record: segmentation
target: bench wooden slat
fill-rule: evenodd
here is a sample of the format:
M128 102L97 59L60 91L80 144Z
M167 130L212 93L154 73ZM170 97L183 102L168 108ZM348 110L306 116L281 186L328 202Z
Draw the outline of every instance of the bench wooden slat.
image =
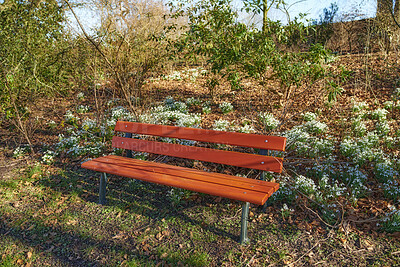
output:
M166 165L170 169L178 171L194 173L192 172L199 172L203 176L205 171L208 177L216 177L224 180L225 181L237 181L239 182L246 178L246 183L253 185L261 185L266 186L273 187L275 191L279 189L279 183L271 182L243 177L230 175L221 173L211 172L184 167L172 165L164 163L155 162L151 162L143 160L139 160L140 164L144 166L158 166L163 169ZM118 160L124 161L126 160L130 162L138 159L134 159L113 155L109 155L102 158L112 158Z
M131 159L118 156L105 156L94 160L99 162L126 166L134 169L138 169L155 173L165 174L182 177L195 180L203 181L215 184L223 184L247 190L257 191L265 193L271 190L271 194L279 189L279 184L275 183L242 177L239 177L223 174L209 172L166 164L154 162L150 162L136 159Z
M114 131L147 135L151 135L163 137L175 138L199 141L202 142L207 142L224 144L270 150L285 151L286 141L286 137L267 136L252 134L230 132L202 129L198 129L183 127L160 125L139 123L133 122L118 121Z
M137 151L146 152L184 158L204 161L217 163L241 167L281 173L282 169L283 163L283 158L272 157L254 154L242 153L231 151L226 151L194 146L187 146L183 145L136 139L114 136L112 140L112 145L113 147Z
M185 177L179 176L156 172L152 172L150 169L146 170L129 167L125 162L121 162L116 159L112 162L111 158L108 163L101 162L96 159L83 163L82 166L84 168L107 173L150 182L181 188L207 194L224 197L236 200L248 202L260 205L263 205L268 198L273 192L273 187L266 187L266 192L252 191L226 185L211 183L199 180L195 180ZM135 162L139 160L129 159ZM167 168L171 166L165 164ZM204 172L205 176L208 173Z

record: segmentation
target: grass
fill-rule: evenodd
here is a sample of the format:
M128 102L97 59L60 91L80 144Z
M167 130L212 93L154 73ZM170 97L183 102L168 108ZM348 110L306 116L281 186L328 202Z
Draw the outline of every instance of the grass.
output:
M322 237L309 235L301 229L282 220L278 211L270 218L271 213L263 213L252 208L253 215L250 219L249 228L251 244L243 247L236 242L239 234L240 203L225 201L217 204L208 201L213 198L207 196L199 203L183 199L179 207L175 207L165 196L167 188L151 184L141 183L128 184L127 179L110 177L108 196L109 202L106 206L97 205L97 178L87 179L82 171L61 170L56 167L48 174L43 166L40 177L33 175L40 172L38 167L32 167L12 181L3 181L0 188L9 197L0 199L0 212L2 216L0 246L1 266L14 266L20 264L63 266L67 264L84 265L105 264L109 266L153 266L159 263L180 266L207 266L220 264L233 265L272 263L279 265L288 264L311 248ZM399 256L393 253L399 249L399 245L382 238L377 247L382 246L376 252L381 258L388 257L390 262L399 263ZM339 241L344 235L338 232L330 245L326 243L321 247L313 249L315 256L322 259L325 254L344 250ZM310 261L311 257L302 257L302 261ZM73 190L70 186L75 187L81 186L80 190ZM350 238L356 240L361 238L355 236ZM343 264L350 263L346 260ZM376 259L375 264L380 260Z

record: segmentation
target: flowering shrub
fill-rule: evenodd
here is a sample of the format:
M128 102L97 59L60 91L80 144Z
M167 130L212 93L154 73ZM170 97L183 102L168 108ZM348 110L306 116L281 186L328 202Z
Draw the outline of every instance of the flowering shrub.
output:
M223 103L219 104L219 108L220 108L223 114L227 114L232 111L234 110L232 109L234 109L232 104L228 102L221 102Z
M279 123L280 123L279 120L276 119L273 114L266 112L259 114L259 118L261 122L264 126L264 128L268 131L272 130L278 127Z

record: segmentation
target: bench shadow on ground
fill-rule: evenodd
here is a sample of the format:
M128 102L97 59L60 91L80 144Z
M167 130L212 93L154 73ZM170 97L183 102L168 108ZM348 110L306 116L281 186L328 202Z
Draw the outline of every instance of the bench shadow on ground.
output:
M86 237L76 233L67 232L62 229L56 227L42 226L29 230L23 228L14 224L12 225L3 222L11 221L14 219L10 217L2 216L2 222L0 222L0 236L9 237L14 240L17 240L25 245L34 249L37 254L46 254L50 259L51 265L72 266L102 266L107 265L105 261L94 259L89 259L89 257L84 255L84 251L87 251L95 249L101 255L106 255L112 250L118 251L118 252L129 251L129 247L111 242L100 241ZM150 259L150 255L146 255L139 251L135 251L135 256L145 261ZM26 217L33 225L40 225L40 223ZM50 236L55 236L53 240L49 239Z
M42 252L48 253L66 265L75 266L95 266L105 264L97 260L90 259L83 251L95 248L101 254L106 255L113 251L120 253L127 251L143 261L162 261L156 251L145 252L142 248L143 244L130 237L122 243L117 243L112 240L107 241L94 239L78 233L55 227L44 226L28 231L22 227L0 223L0 234L16 239L29 246L37 248ZM185 214L185 210L194 208L199 205L205 205L206 200L201 203L187 201L183 207L175 207L167 197L168 187L139 181L130 183L128 178L109 176L107 191L107 203L105 207L114 206L125 207L129 213L145 216L152 224L163 219L174 217L180 220L184 223L199 226L204 230L201 234L207 235L207 231L223 239L231 239L233 245L239 240L240 226L240 212L236 219L237 223L233 226L232 232L237 232L237 236L220 227L210 224L206 224L200 219L192 218ZM53 175L39 181L41 185L66 196L74 192L85 202L98 203L99 173L80 169L75 170L65 170L62 175ZM32 236L53 235L62 237L63 242L56 242L55 246L53 242L43 242L39 239L33 239ZM34 218L27 216L25 220L31 220L31 224L40 224L40 222L36 223ZM3 222L12 221L12 218L3 218ZM140 191L137 187L150 189ZM183 232L187 229L175 229ZM151 211L148 206L155 207ZM168 258L163 260L168 262Z

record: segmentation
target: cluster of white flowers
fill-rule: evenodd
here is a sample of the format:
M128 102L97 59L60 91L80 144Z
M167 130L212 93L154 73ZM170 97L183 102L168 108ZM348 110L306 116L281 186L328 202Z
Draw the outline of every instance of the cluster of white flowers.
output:
M65 118L65 122L69 124L73 124L77 123L77 122L79 119L79 117L77 117L69 110L67 110L65 115L64 116Z
M364 136L367 131L367 127L364 121L362 121L362 118L358 116L359 117L354 118L352 122L352 126L353 134L356 136Z
M315 194L318 188L314 181L310 178L306 177L302 175L297 175L299 176L295 177L294 183L294 187L298 190L305 194L309 196Z
M78 96L76 96L79 101L83 101L85 97L84 93L82 92L81 92L76 95Z
M284 133L284 135L288 140L287 145L287 149L291 149L295 150L297 154L313 158L322 156L329 157L335 149L334 140L333 138L329 136L325 138L321 138L313 136L309 134L310 129L303 125L293 127L291 130Z
M284 203L281 209L282 212L290 212L291 213L295 211L293 209L289 209L286 203Z
M395 100L400 100L400 88L395 88L393 92L393 100L397 101Z
M110 114L111 112L110 116L112 119L117 120L133 121L134 119L134 117L125 107L119 106L112 108Z
M234 109L232 104L228 102L223 102L219 104L219 108L220 108L223 114L226 114L232 111L234 110L232 109Z
M365 183L367 179L367 175L360 171L358 167L351 166L348 164L333 165L331 164L325 164L323 165L315 165L311 170L314 176L319 177L319 185L322 192L326 192L324 196L326 198L334 198L337 196L342 195L345 191L349 191L351 197L354 201L358 198L364 194L367 189ZM328 184L327 179L331 178L331 183ZM343 184L339 184L338 180L339 181Z
M212 111L210 106L206 105L205 104L202 108L202 112L205 114L210 114L211 112Z
M52 120L48 122L47 125L52 129L56 128L57 127L57 123L54 121Z
M105 144L101 142L95 142L97 143L89 142L91 143L86 143L82 145L78 145L70 148L67 152L70 156L75 157L85 156L87 155L96 156L94 157L100 156L105 146Z
M339 182L338 181L334 179L330 179L329 175L325 173L324 173L320 179L319 180L319 189L320 191L323 196L323 200L320 201L325 201L328 199L335 199L340 196L344 194L346 192L346 188L343 184L339 184Z
M393 101L387 101L383 104L385 108L386 109L392 109L394 104Z
M80 105L76 108L76 112L82 114L82 113L86 113L89 112L90 109L89 106L85 105Z
M376 129L377 133L381 136L385 136L389 134L391 130L390 125L388 121L384 120L385 121L378 121L376 124Z
M374 170L375 177L378 181L382 182L385 182L396 179L399 175L399 173L394 169L393 164L391 161L387 160L388 161L381 162L376 164Z
M220 120L216 120L213 125L213 129L219 131L228 131L230 127L231 123L229 121L222 119L218 119Z
M62 134L59 135L59 141L56 145L57 148L62 150L64 149L73 147L78 145L81 139L81 136L79 135L74 131L71 135L72 136L66 137Z
M361 138L355 138L355 139L348 137L343 140L340 145L340 150L342 154L346 157L350 159L355 163L363 165L368 161L373 162L373 161L382 159L384 156L382 149L378 147L379 143L379 136L374 132L368 132L367 135Z
M286 203L284 203L281 209L281 213L283 218L286 218L290 216L294 211L294 210L289 208Z
M355 101L353 102L352 111L356 113L359 112L364 109L368 108L368 104L365 102L357 102Z
M247 124L243 126L239 126L235 127L235 131L243 133L254 133L255 131L254 127L252 125L248 124Z
M310 134L311 133L320 134L326 132L328 128L327 124L324 123L316 120L312 120L305 123L304 126Z
M392 200L397 201L400 199L400 185L398 181L396 180L389 180L382 184L382 188L384 192L385 197Z
M188 106L193 106L200 105L201 103L201 102L198 98L190 97L191 98L187 98L186 101L185 101Z
M191 81L191 82L195 82L199 75L204 75L206 72L207 71L200 68L198 69L193 69L178 71L173 71L171 74L163 76L162 79L165 80L174 80L176 81L187 80L187 79Z
M385 109L379 108L370 112L372 120L373 119L380 120L380 121L382 120L386 120L386 117L389 112Z
M302 116L305 121L312 121L317 119L317 115L315 113L311 112L307 112L302 115Z
M92 119L88 118L85 118L82 123L82 129L86 130L84 131L89 131L95 129L97 125L96 121Z
M263 124L265 129L269 131L274 129L277 128L280 123L280 121L274 117L273 113L263 112L259 114L259 118L262 124Z
M28 146L19 146L21 147L17 147L13 152L13 156L14 158L18 158L23 156L27 153L30 152L30 147Z
M343 183L347 185L351 192L351 197L355 200L360 197L367 191L367 186L366 188L365 183L367 180L367 175L362 172L357 166L351 166L347 164L343 165L341 165L337 166L337 168L334 172L342 181Z
M143 122L161 124L173 124L177 126L184 127L198 127L201 122L201 115L194 113L189 113L186 103L175 101L171 96L164 101L164 105L160 105L155 107L151 109L151 114L144 114L139 117Z
M385 231L390 232L400 232L400 210L398 210L395 206L391 206L389 211L382 220L382 227Z
M56 152L49 150L47 150L42 157L42 162L48 165L52 164L54 161L55 155L56 157Z

